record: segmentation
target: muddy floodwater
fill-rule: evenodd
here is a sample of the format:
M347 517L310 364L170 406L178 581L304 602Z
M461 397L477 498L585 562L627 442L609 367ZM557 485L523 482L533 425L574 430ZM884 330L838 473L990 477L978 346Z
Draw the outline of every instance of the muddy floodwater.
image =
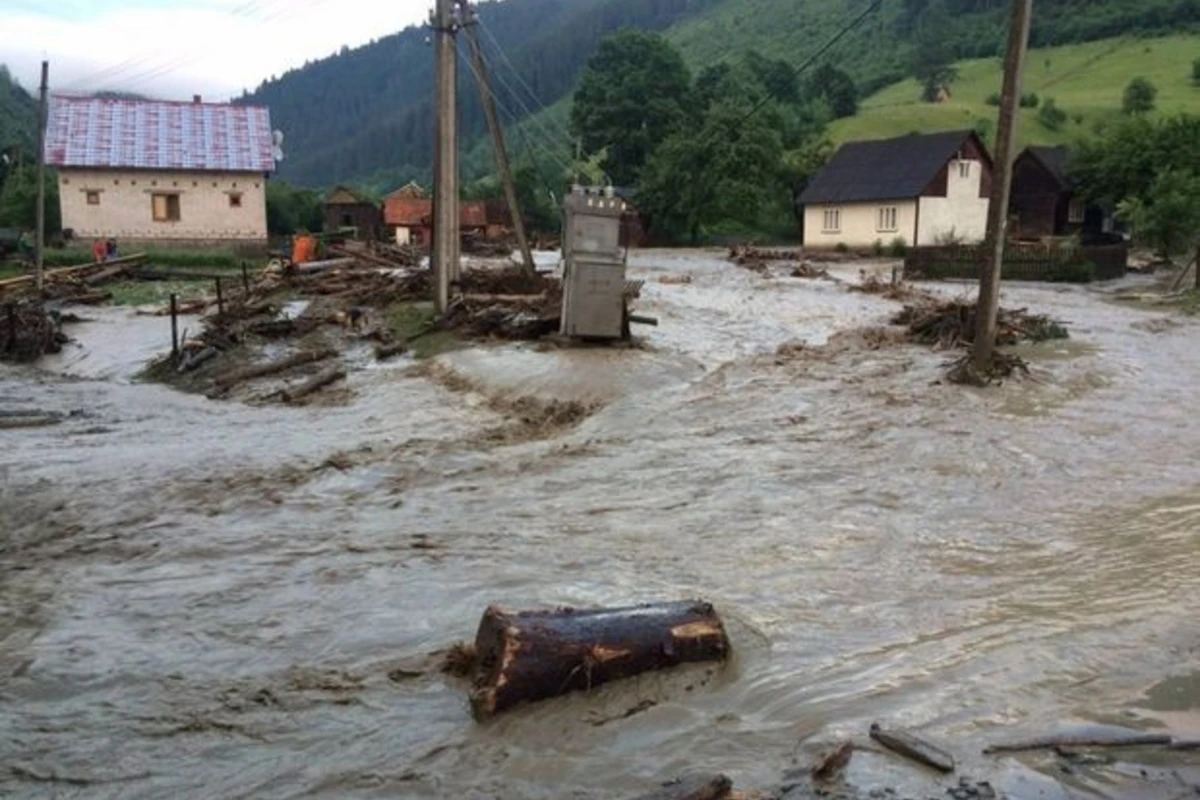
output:
M132 378L170 340L165 321L103 310L73 331L80 341L39 369L0 367L0 411L37 408L70 415L59 427L0 431L0 795L18 797L161 798L628 798L687 771L724 771L742 788L770 788L823 744L863 732L873 720L910 728L952 750L970 775L989 776L1013 798L1119 796L1122 780L1065 774L1035 757L982 757L986 743L1077 725L1112 724L1200 738L1200 326L1183 317L1113 303L1113 287L1008 286L1002 302L1066 320L1073 339L1023 348L1034 377L983 392L938 384L947 355L912 346L871 347L852 330L885 323L899 303L847 291L841 282L762 276L727 264L718 253L646 252L633 257L633 276L648 280L639 312L659 317L639 350L592 350L507 346L457 351L419 369L405 361L351 372L352 400L293 409L215 402ZM600 606L699 597L712 601L727 620L737 657L724 667L650 676L473 723L461 684L432 670L438 650L472 636L484 607ZM872 754L852 762L847 781L940 797L952 785ZM593 412L575 425L540 427L506 413L526 399L578 401ZM1197 779L1174 765L1175 783L1147 784L1127 796L1177 797ZM835 279L854 280L858 266L834 269ZM967 285L937 284L938 292L964 295Z

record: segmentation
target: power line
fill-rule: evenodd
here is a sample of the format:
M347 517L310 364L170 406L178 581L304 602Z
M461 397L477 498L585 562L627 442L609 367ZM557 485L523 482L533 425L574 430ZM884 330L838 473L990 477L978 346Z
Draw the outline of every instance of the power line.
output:
M499 54L504 62L520 84L528 93L533 102L543 111L547 113L547 117L551 121L548 108L542 103L536 93L523 78L497 39L483 23L480 18L476 17L477 23ZM570 132L560 128L559 131L564 134L567 140L571 141Z
M498 108L506 114L513 122L520 135L525 139L525 134L519 123L520 118L492 92L492 96ZM481 86L485 85L483 77L477 70L474 64L456 45L456 50L459 56L469 69ZM572 168L553 152L554 141L551 141L551 147L547 148L544 144L538 143L541 150L563 168L568 173ZM532 115L528 118L533 119Z
M844 37L860 25L873 13L881 7L883 0L874 0L869 6L839 31L808 58L798 66L792 67L793 76L797 79L814 63L828 52ZM775 98L768 93L753 106L750 111L729 128L728 132L732 134L760 111ZM709 143L702 139L700 145L705 146Z

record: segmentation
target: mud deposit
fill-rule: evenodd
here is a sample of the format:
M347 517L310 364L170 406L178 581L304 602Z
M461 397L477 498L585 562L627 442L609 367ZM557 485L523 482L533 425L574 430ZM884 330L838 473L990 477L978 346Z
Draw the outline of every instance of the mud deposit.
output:
M505 347L440 356L432 374L403 359L350 372L348 406L289 408L220 403L130 379L169 336L105 312L56 362L0 371L0 411L34 409L63 415L56 427L0 432L0 795L36 798L628 798L687 772L727 772L741 789L772 789L839 738L864 735L872 720L910 729L954 752L962 773L1015 797L1183 797L1199 780L1200 754L1127 752L1066 764L1057 754L980 755L985 744L1080 725L1106 724L1200 738L1200 425L1193 407L1200 371L1195 323L1108 301L1112 289L1009 286L1003 300L1068 322L1072 340L1021 347L1034 378L983 392L938 384L947 355L900 343L882 330L899 303L846 289L860 265L832 267L834 281L749 273L712 252L637 255L633 276L647 281L639 311L662 319L640 349L609 353ZM725 616L737 655L724 669L648 676L474 724L460 682L437 671L437 652L471 636L485 606L618 605L701 596ZM850 786L894 788L896 797L949 797L961 776L938 778L877 752L856 754L844 776Z

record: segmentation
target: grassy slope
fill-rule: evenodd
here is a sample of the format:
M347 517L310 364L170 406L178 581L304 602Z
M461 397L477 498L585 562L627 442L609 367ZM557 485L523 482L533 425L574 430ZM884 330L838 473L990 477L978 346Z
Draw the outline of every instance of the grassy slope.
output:
M1073 141L1092 132L1096 123L1118 116L1124 88L1134 76L1146 77L1158 87L1157 109L1161 113L1189 112L1200 113L1200 88L1191 85L1191 62L1200 55L1200 35L1183 35L1154 39L1121 38L1031 51L1024 78L1025 92L1037 92L1043 101L1050 97L1071 116L1082 115L1082 124L1071 120L1059 131L1050 131L1036 120L1036 110L1025 110L1020 129L1021 144L1055 144ZM986 104L986 98L1001 87L1001 64L997 58L961 62L951 101L936 105L917 102L920 90L912 79L891 85L865 100L857 117L837 121L830 129L835 141L891 137L908 133L970 128L980 118L996 121L997 109Z

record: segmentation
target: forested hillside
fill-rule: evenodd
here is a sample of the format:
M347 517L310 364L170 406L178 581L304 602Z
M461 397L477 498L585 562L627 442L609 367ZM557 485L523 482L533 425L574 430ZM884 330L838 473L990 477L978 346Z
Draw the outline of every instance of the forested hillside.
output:
M562 158L567 105L584 63L602 39L623 26L662 31L693 72L718 62L739 60L749 50L798 65L874 0L506 0L480 4L481 39L496 72L507 77L495 86L504 111L520 117L543 106L556 106L548 118L556 120ZM270 105L274 124L287 134L282 177L318 187L352 179L386 190L413 177L427 177L432 151L432 52L423 29L413 28L306 66L262 85L245 100ZM824 57L850 75L861 98L913 75L935 89L955 60L998 56L1003 45L1008 0L878 0L881 6ZM1034 47L1090 41L1113 36L1151 35L1193 29L1200 23L1200 0L1037 0L1032 37ZM469 154L464 166L468 180L489 167L478 142L485 128L467 61L460 59L461 144ZM512 148L529 153L532 143L518 135ZM526 92L505 61L505 55L530 91Z
M282 177L308 185L325 185L350 178L366 179L377 185L395 184L428 171L432 152L432 52L425 29L414 27L353 50L347 50L267 82L243 98L244 102L265 104L271 107L273 125L286 133L286 159L281 168ZM549 104L571 90L581 67L601 39L624 26L659 30L720 0L509 0L476 5L482 28L479 35L489 58L499 65L506 56L541 104ZM485 125L463 43L459 69L461 138L465 143L484 133ZM519 114L535 104L527 97L523 103L513 95L524 90L513 81L495 85L501 104Z
M0 153L16 146L23 154L32 155L36 145L37 101L11 78L6 66L0 65Z

